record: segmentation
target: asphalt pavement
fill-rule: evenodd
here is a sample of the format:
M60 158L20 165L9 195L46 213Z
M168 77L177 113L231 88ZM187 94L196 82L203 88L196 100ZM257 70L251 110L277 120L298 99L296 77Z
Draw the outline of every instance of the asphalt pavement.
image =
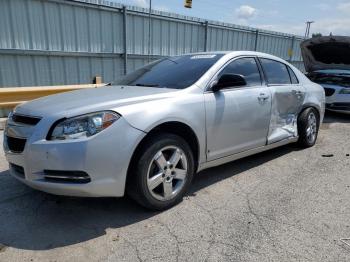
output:
M340 239L350 238L350 152L350 116L335 114L328 114L321 128L318 142L313 148L302 150L293 145L289 145L204 171L196 175L191 191L180 205L164 212L149 212L126 198L117 199L109 198L92 199L55 196L33 190L18 182L9 175L7 164L0 149L0 262L18 261L194 261L350 261L350 247ZM1 140L4 133L0 132Z

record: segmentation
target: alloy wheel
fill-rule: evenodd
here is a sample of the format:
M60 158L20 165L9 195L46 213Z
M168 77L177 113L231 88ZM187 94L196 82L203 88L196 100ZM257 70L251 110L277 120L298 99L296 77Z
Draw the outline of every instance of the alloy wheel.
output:
M308 117L308 123L306 131L307 138L308 142L312 144L316 140L317 130L317 119L314 113L312 112L311 112Z
M185 154L182 149L176 146L167 146L158 151L153 158L150 164L148 169L147 180L147 185L148 189L152 196L158 200L163 201L169 200L175 197L181 190L185 184L188 171L188 165L187 158Z

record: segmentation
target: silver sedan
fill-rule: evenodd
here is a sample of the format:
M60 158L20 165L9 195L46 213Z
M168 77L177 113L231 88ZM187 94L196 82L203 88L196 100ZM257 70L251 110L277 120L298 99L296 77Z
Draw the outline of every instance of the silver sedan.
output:
M20 181L36 189L60 195L99 197L121 197L126 193L146 208L159 210L166 209L180 202L189 188L193 176L196 172L250 155L290 143L298 142L301 147L312 147L316 141L320 123L324 117L325 99L323 88L312 82L294 67L285 61L273 56L261 53L245 52L217 52L192 54L161 59L137 70L111 86L93 89L76 91L44 97L18 106L9 117L5 132L4 147L11 174Z

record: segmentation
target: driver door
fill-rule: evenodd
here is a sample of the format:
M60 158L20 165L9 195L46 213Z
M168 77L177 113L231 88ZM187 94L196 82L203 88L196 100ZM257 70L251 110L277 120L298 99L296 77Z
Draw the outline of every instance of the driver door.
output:
M229 62L218 75L217 79L224 74L238 74L243 76L247 82L246 86L231 87L215 92L209 91L205 93L207 142L207 157L208 161L213 160L248 150L266 145L270 121L271 105L271 95L268 87L262 85L262 78L255 57L242 57Z

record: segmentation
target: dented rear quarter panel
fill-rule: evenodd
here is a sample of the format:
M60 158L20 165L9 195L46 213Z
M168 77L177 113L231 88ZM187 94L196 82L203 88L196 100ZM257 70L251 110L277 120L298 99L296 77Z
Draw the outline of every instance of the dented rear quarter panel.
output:
M297 76L301 84L304 86L306 94L305 97L301 111L306 108L311 106L315 108L319 111L320 115L320 123L322 123L324 117L325 109L325 103L326 101L324 88L320 85L316 83L313 82L300 71L296 68L293 65L289 64L293 69Z
M306 94L304 103L302 109L302 110L308 107L313 107L317 109L319 111L320 115L320 123L322 123L324 118L326 100L325 95L324 89L321 85L314 83L310 81L311 82L305 85L306 90Z

